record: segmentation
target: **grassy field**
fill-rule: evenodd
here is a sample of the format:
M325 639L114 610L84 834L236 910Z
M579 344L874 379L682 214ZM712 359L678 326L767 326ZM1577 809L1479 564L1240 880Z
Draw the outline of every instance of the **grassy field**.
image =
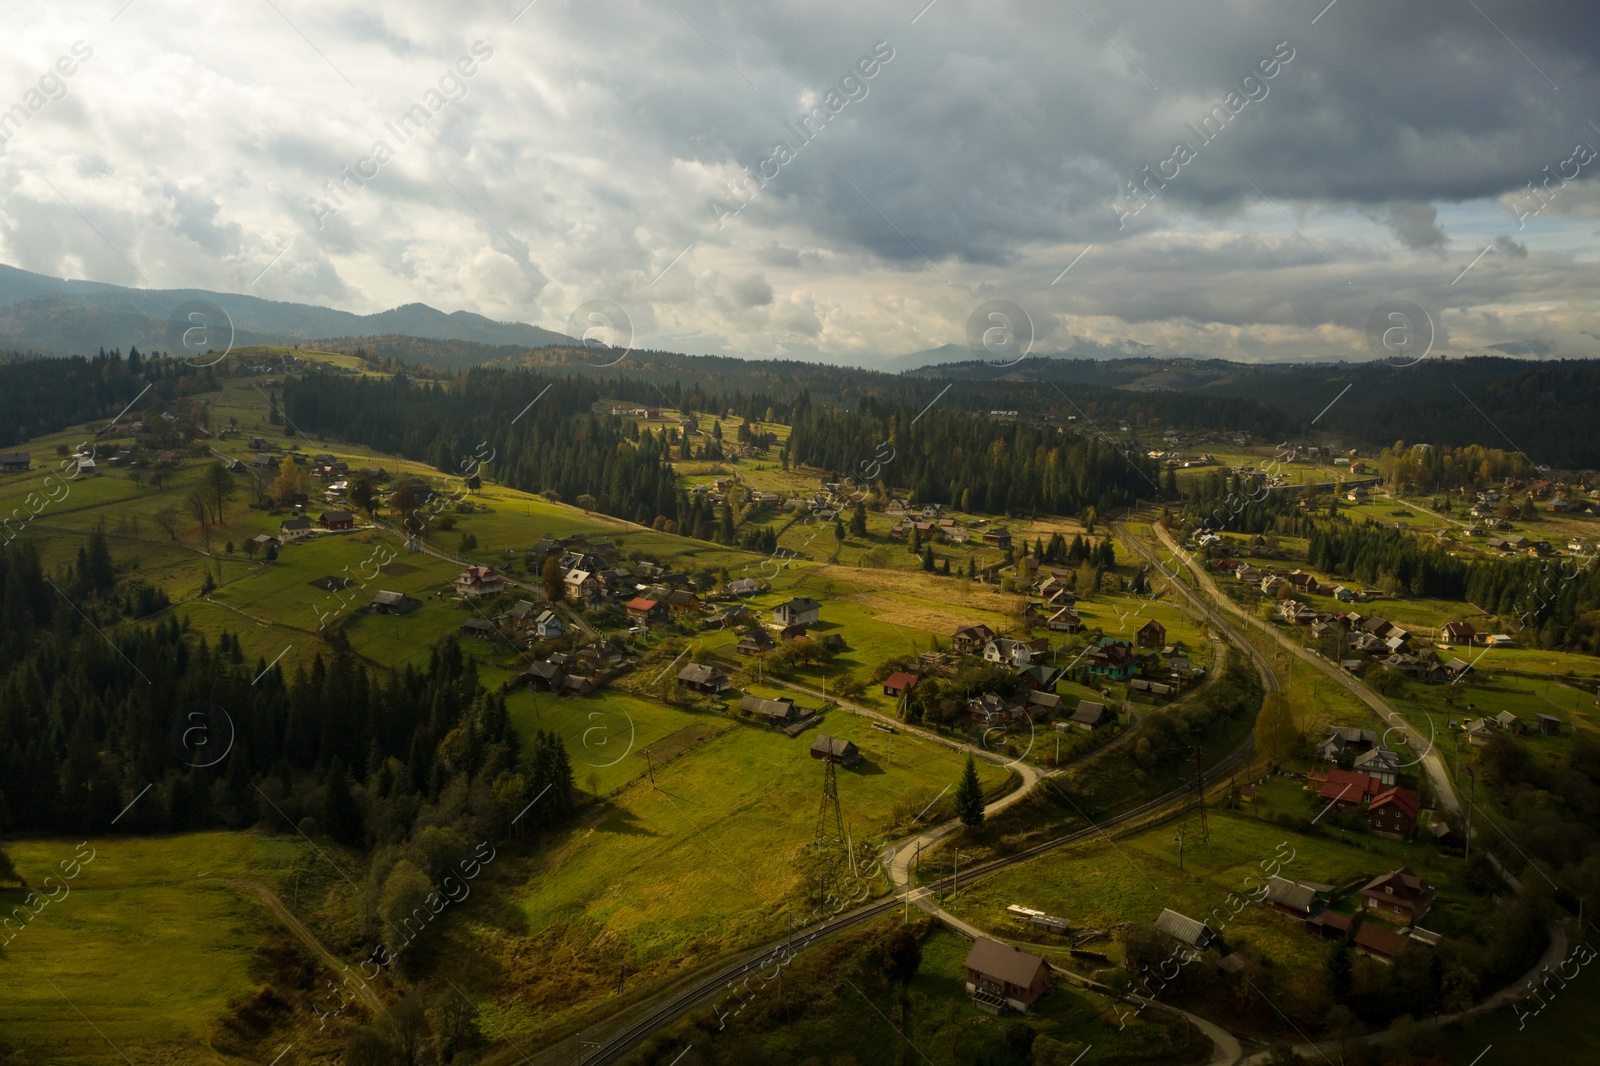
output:
M272 883L294 861L297 845L250 835L207 832L159 838L113 838L93 842L94 857L68 885L69 895L45 906L0 954L6 974L0 1001L0 1038L23 1043L64 1042L51 1050L53 1063L121 1061L96 1034L96 1028L114 1043L204 1045L214 1020L225 1013L227 1001L255 987L248 969L251 951L278 928L259 902L213 879L244 878ZM26 840L9 843L8 850L20 873L36 886L61 860L73 858L76 841ZM0 905L8 910L21 904L22 892L0 892ZM149 1048L130 1049L143 1062L151 1061Z
M803 859L815 834L823 766L808 755L818 731L844 737L860 746L864 763L838 772L840 801L848 834L862 844L897 833L959 776L964 758L940 745L874 731L866 720L842 711L830 712L819 727L795 738L718 715L694 715L608 694L591 700L546 701L537 709L518 704L513 712L519 728L552 728L568 738L578 783L605 798L588 808L576 830L533 857L533 873L516 902L517 925L533 942L484 926L478 948L495 954L520 995L489 1011L497 1027L536 1035L585 1005L582 978L559 979L532 959L557 945L572 952L573 971L614 983L618 964L649 980L704 962L758 938L782 932L786 914L804 922ZM1006 770L980 762L980 778L991 791L1006 782ZM641 752L651 749L652 784Z

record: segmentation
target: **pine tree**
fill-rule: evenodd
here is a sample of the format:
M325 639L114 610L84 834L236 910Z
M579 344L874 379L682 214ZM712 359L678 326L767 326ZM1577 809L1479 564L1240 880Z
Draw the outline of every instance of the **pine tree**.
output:
M322 820L324 828L333 838L347 845L360 844L364 834L361 812L352 793L352 784L348 773L341 759L335 757L329 771L322 809Z
M973 827L981 824L984 819L984 807L982 787L978 777L974 757L969 754L955 796L955 805L957 814L963 825Z

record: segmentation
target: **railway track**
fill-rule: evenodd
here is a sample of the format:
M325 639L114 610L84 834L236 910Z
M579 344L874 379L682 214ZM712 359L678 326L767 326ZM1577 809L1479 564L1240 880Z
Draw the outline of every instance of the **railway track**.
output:
M650 1035L685 1014L711 1002L737 982L770 967L780 965L786 957L888 913L905 904L907 895L897 894L853 909L803 931L752 949L652 1007L615 1034L591 1046L588 1055L581 1054L578 1061L586 1066L597 1066L617 1062ZM1190 786L1184 785L1099 823L971 868L918 891L924 893L971 884L1051 851L1139 826L1154 817L1178 809L1190 794ZM1170 582L1227 640L1250 656L1260 673L1266 693L1277 693L1280 686L1265 656L1205 600L1177 579ZM1255 743L1252 735L1237 749L1207 771L1211 778L1223 777L1246 764L1254 753ZM1160 569L1156 554L1117 523L1114 528L1119 537L1150 563Z

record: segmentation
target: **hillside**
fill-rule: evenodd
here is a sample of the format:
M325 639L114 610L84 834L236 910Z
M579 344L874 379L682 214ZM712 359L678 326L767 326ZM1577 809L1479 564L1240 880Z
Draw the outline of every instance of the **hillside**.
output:
M170 350L169 318L185 301L204 300L220 306L233 320L236 344L294 344L325 337L362 337L401 334L411 337L533 347L570 342L567 336L523 323L503 323L464 310L447 313L416 302L365 316L313 305L272 301L250 296L196 289L144 290L90 282L64 280L0 265L0 346L49 355L90 354L101 348L136 346L145 350Z

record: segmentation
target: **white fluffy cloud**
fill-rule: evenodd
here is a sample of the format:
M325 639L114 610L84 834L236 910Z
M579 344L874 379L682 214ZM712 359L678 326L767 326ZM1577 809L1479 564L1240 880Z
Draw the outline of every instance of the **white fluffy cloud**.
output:
M145 287L218 289L368 312L415 301L560 329L574 306L599 297L622 303L652 346L854 361L962 340L967 316L985 299L1011 298L1033 314L1040 349L1129 340L1163 351L1251 359L1364 357L1365 319L1384 300L1414 299L1435 317L1448 353L1531 341L1558 355L1596 355L1595 162L1564 183L1550 180L1579 143L1600 146L1583 102L1596 99L1600 28L1584 4L1426 1L1393 7L1305 4L1084 0L1078 11L1042 0L891 5L681 0L676 4L509 0L462 9L410 1L370 8L295 0L197 7L159 0L99 5L13 4L0 48L0 258L32 271ZM1194 151L1174 178L1142 186L1153 202L1120 225L1112 203L1173 155L1178 140ZM1241 79L1287 47L1295 56L1255 90ZM1209 144L1189 128L1220 106L1230 118ZM1522 221L1532 182L1548 206Z

